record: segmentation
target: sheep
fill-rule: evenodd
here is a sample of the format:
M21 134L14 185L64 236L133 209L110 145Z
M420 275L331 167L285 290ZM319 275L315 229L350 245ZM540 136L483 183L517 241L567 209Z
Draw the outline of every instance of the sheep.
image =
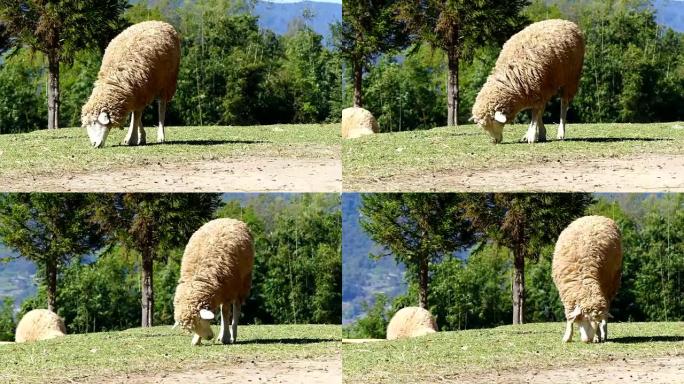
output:
M377 122L371 112L365 109L356 107L350 107L352 108L347 108L342 111L341 134L344 139L351 139L373 134L379 132L379 127Z
M532 110L532 120L526 133L519 141L531 143L546 141L546 130L542 119L546 103L560 90L561 110L557 139L562 141L565 137L566 118L570 103L577 92L584 58L585 44L583 34L577 25L569 21L561 20L545 20L530 25L510 38L503 46L494 68L478 95L472 109L472 120L487 132L492 138L494 143L500 143L503 138L503 126L514 119L518 112L528 109Z
M615 296L620 285L622 257L620 232L614 221L603 216L588 216L577 219L561 232L555 247L552 264L552 276L563 304L566 317L566 330L562 340L568 343L573 337L573 323L578 323L582 342L599 342L607 340L607 320L610 316L609 311L610 303Z
M111 127L121 127L129 113L131 114L129 130L123 142L124 145L142 145L146 143L146 136L141 120L144 108L157 98L159 105L159 125L157 135L157 143L165 142L164 123L167 104L175 93L180 61L180 38L171 24L157 21L148 21L133 25L122 32L110 42L104 54L101 67L90 98L82 108L81 120L82 126L87 128L90 141L95 148L103 147Z
M237 327L241 311L241 306L248 297L251 286L254 257L254 249L252 236L246 224L235 219L223 218L213 220L200 227L189 239L182 258L180 276L174 298L174 317L176 324L187 330L194 331L191 345L201 345L201 338L212 339L213 335L209 321L214 319L214 312L220 304L221 310L221 327L218 339L224 344L236 343L237 335ZM232 319L230 333L226 330L232 307Z
M405 307L400 310L393 316L388 325L386 335L388 340L392 340L422 336L437 332L437 326L435 320L429 311L423 308L417 307Z
M46 340L64 336L66 333L66 328L63 320L55 313L47 309L34 309L25 314L17 325L15 337L15 342L20 343L34 341Z

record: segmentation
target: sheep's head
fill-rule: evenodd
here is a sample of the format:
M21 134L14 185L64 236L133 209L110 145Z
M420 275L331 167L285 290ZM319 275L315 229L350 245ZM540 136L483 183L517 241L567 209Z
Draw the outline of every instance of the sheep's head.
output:
M595 342L599 341L598 338L598 328L600 323L605 321L611 316L605 311L594 310L588 311L584 311L580 306L576 306L574 310L567 319L578 324L581 340L586 343Z
M199 345L202 339L210 340L214 337L210 321L215 317L213 312L205 305L196 301L192 291L186 284L178 284L174 298L174 317L176 321L176 326L179 325L183 328L194 333L192 341L192 345Z
M492 138L492 142L496 144L502 142L503 136L503 128L505 124L508 120L507 116L501 111L497 111L492 115L487 115L483 118L478 118L473 116L472 120L488 133Z
M87 130L90 141L93 146L97 148L101 148L104 144L112 124L109 112L105 111L101 111L96 119L87 119L82 123Z

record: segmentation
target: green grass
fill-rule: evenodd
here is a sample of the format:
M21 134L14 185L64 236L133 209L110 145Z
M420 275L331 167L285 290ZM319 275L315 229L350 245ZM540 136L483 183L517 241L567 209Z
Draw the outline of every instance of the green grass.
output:
M340 137L338 124L322 125L285 125L230 127L169 127L166 132L167 143L156 145L156 128L146 128L149 145L136 147L122 146L121 142L126 134L126 130L112 129L103 149L92 149L85 128L68 128L56 130L42 130L24 134L12 134L0 135L0 174L26 173L33 174L104 170L113 167L127 167L132 164L183 163L190 161L238 159L247 160L251 157L320 158L340 158Z
M105 376L140 373L154 373L184 369L199 369L204 366L227 365L252 361L282 361L300 359L336 358L340 347L340 325L281 325L263 326L240 326L238 332L238 343L233 345L212 344L192 348L190 335L166 326L143 329L139 328L116 332L70 335L57 339L33 343L12 344L0 345L0 383L21 383L86 381Z
M493 145L485 131L474 125L461 126L454 128L438 128L430 130L379 134L345 141L343 145L342 156L344 167L343 173L345 189L352 189L362 186L364 181L399 175L418 175L426 173L464 169L470 170L491 169L552 161L626 157L647 154L681 154L684 146L684 122L651 124L570 124L566 132L566 141L555 140L557 125L547 124L547 138L551 141L532 145L518 142L528 127L523 125L505 126L504 131L504 143Z
M446 379L474 377L487 373L506 371L523 373L527 370L576 365L588 365L613 359L684 355L684 322L665 323L609 323L609 341L601 344L585 344L577 341L566 344L560 341L565 328L563 323L540 323L515 326L504 326L490 329L444 332L414 339L361 344L343 344L343 371L347 382L397 383L402 382L435 382ZM575 340L580 339L576 332Z

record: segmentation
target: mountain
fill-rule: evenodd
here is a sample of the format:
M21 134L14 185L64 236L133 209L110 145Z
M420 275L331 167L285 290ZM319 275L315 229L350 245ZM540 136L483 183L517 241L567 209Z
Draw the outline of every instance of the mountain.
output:
M7 297L11 297L14 301L15 306L17 309L23 300L35 294L37 286L35 282L36 266L31 262L24 259L18 259L10 261L5 261L2 259L15 258L16 254L0 244L0 302Z
M305 1L294 3L276 3L265 1L257 1L254 11L254 14L259 17L259 23L262 28L271 30L278 34L285 34L291 22L305 22L315 31L319 34L327 38L331 37L330 26L333 24L342 20L342 8L341 4L330 3L311 1ZM306 13L311 19L307 22L304 17Z
M406 292L407 285L404 279L405 266L397 265L392 258L386 257L376 261L369 258L369 253L378 253L382 249L371 240L361 227L359 209L362 205L360 193L345 193L342 197L342 223L343 237L342 241L343 275L342 307L343 311L343 324L349 324L365 313L361 305L365 302L372 306L376 294L384 292L390 299Z
M679 32L684 32L684 0L654 0L653 4L657 12L656 17L659 24L667 26Z

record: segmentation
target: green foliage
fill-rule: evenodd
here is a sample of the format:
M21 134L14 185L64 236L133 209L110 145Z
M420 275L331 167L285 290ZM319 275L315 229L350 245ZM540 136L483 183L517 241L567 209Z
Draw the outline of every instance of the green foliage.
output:
M38 57L33 57L26 52L22 52L11 57L5 57L5 62L0 65L0 134L7 133L15 133L38 129L45 125L46 106L43 97L38 90L42 84L40 80L43 74Z
M362 302L362 309L365 314L365 316L354 323L344 328L343 330L345 338L356 338L365 339L370 338L385 339L387 326L392 315L388 310L388 297L384 294L375 294L374 303L371 307L367 302Z
M0 304L0 342L5 341L14 341L14 336L16 327L16 323L14 319L14 302L11 298L5 297L7 298L3 298Z

